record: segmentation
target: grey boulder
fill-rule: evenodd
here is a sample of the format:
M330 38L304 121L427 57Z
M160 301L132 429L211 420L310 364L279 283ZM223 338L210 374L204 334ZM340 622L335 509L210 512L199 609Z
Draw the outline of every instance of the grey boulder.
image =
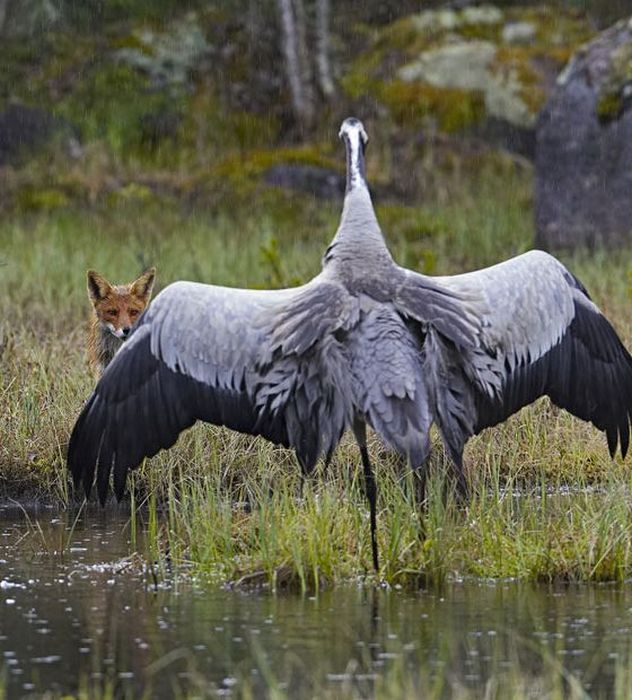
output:
M624 244L632 241L632 18L616 23L578 51L558 79L556 88L539 116L536 131L535 192L535 214L538 245L547 249Z

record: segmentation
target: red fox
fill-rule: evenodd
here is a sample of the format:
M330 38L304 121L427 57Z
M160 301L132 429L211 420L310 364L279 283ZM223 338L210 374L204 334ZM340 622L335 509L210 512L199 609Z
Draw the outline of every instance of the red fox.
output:
M92 269L87 271L87 284L88 294L93 306L93 315L88 337L88 357L91 370L96 379L100 377L136 321L147 306L151 297L156 271L154 266L134 281L125 285L113 285Z

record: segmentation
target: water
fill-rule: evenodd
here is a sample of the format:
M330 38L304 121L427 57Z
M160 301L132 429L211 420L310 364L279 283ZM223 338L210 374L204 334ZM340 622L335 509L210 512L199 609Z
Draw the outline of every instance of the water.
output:
M70 548L60 554L70 534L66 515L44 510L26 515L14 508L0 508L0 691L12 698L39 694L46 690L62 695L103 682L112 695L138 697L143 690L158 698L185 692L196 696L239 695L246 689L257 695L273 686L292 696L356 694L368 698L394 678L398 689L438 690L438 695L448 696L455 688L481 696L490 679L509 674L530 679L538 688L538 678L565 675L594 695L612 695L616 666L628 663L632 625L632 589L628 586L529 586L511 582L454 582L437 591L411 592L365 589L353 586L322 593L316 598L222 589L145 570L142 558L130 556L130 534L126 512L90 512L74 529Z

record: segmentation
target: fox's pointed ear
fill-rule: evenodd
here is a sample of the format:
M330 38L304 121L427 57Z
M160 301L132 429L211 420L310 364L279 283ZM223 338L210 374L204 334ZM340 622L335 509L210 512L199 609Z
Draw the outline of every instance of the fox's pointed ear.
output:
M151 267L136 280L131 284L131 293L148 302L151 296L155 279L156 271L155 267Z
M87 270L87 288L90 299L94 302L96 302L104 298L112 290L112 285L102 276L93 270Z

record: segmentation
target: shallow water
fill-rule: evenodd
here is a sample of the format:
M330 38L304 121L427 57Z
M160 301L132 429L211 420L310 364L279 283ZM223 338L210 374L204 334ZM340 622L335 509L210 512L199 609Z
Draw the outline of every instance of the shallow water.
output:
M49 690L61 694L103 682L113 695L172 697L176 692L197 695L240 695L245 688L257 695L274 686L293 697L328 692L333 696L353 692L368 697L394 677L396 687L448 696L456 688L481 695L490 680L506 673L530 679L537 689L539 678L572 674L592 695L611 695L616 665L628 664L632 626L632 588L628 586L527 586L512 582L468 582L448 584L440 590L414 593L349 587L322 593L316 598L285 594L233 591L144 571L132 553L127 512L90 512L77 523L65 553L71 525L67 515L45 510L25 514L19 510L0 507L0 696L21 697ZM135 547L143 549L141 534Z

